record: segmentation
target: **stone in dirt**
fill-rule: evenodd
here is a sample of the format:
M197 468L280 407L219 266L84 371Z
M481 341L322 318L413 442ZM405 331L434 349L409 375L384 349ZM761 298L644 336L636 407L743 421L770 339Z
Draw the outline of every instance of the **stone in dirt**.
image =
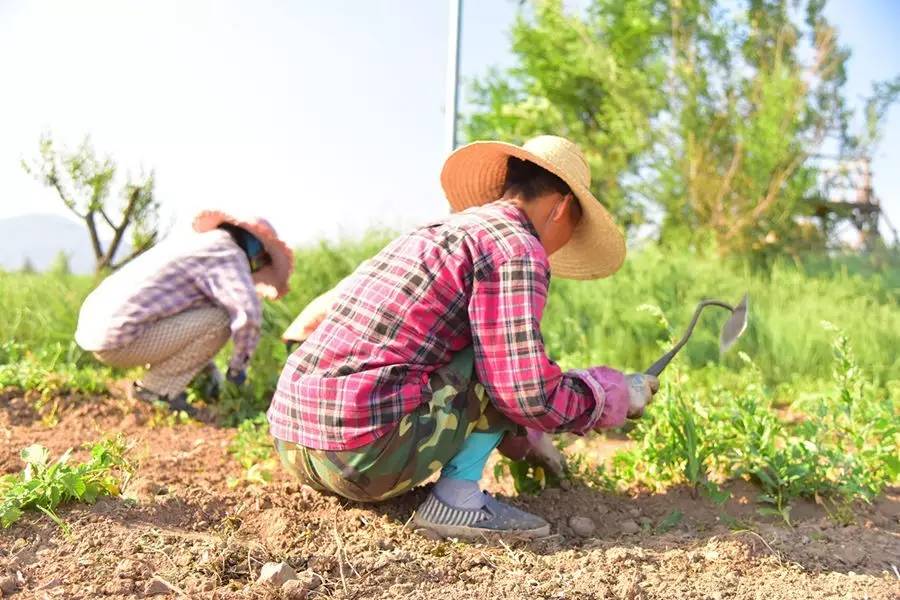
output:
M594 522L591 518L580 516L574 516L569 519L569 526L575 534L581 537L591 537L597 529Z
M631 519L628 519L621 522L620 527L621 531L625 534L630 535L640 532L640 527L637 522Z
M144 589L144 596L151 596L169 593L172 591L163 581L155 577L149 581L148 581Z
M282 562L278 563L270 562L263 565L258 579L258 583L269 584L279 587L291 580L297 579L297 575L294 569L289 564Z

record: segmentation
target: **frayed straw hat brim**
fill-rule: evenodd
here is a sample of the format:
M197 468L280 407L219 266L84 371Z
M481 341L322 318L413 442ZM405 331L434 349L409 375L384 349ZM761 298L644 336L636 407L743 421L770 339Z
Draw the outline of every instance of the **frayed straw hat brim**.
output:
M262 297L275 300L285 295L289 290L289 280L294 267L293 251L278 235L270 223L264 219L258 218L240 219L222 211L206 210L197 214L193 221L193 229L200 233L212 230L225 222L246 230L258 238L272 259L272 263L252 274L257 293Z

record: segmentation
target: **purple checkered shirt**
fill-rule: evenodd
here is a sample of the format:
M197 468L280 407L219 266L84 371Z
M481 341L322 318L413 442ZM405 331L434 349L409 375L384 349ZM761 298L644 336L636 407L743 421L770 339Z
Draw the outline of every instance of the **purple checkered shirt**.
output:
M430 399L429 375L436 369L449 363L455 351L474 346L476 375L497 408L515 423L541 431L582 433L598 426L613 426L623 423L628 402L622 374L604 367L564 372L545 354L540 327L549 281L549 261L533 227L521 210L510 203L498 202L459 213L400 237L360 267L339 286L336 304L310 337L287 360L268 414L271 434L282 440L317 449L338 450L358 448L389 432L406 415Z
M245 368L258 342L261 320L261 305L256 293L246 255L226 231L214 230L157 245L107 278L85 300L80 313L76 341L87 351L100 351L124 347L141 336L147 326L161 319L201 306L218 306L228 311L234 347L229 366L236 369Z

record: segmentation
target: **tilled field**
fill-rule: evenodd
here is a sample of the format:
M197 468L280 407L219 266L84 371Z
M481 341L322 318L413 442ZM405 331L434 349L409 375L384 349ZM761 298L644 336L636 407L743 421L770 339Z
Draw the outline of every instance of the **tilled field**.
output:
M425 492L421 489L398 501L370 507L315 493L279 472L268 486L227 486L227 480L243 471L226 450L235 430L208 424L162 425L147 407L134 405L119 397L59 399L54 420L34 411L32 402L15 391L0 394L0 474L21 470L20 450L37 441L54 454L122 431L134 445L130 455L138 467L122 498L62 508L59 513L68 526L67 533L45 517L30 513L12 528L0 531L0 597L24 598L311 598L582 598L613 599L690 598L767 600L773 598L900 599L900 490L894 489L873 506L859 507L853 524L837 525L815 504L796 507L794 528L756 516L753 487L742 482L731 487L735 499L721 509L682 490L633 498L608 494L576 485L566 490L552 489L514 502L547 518L554 525L551 537L530 543L489 540L474 544L431 539L412 530L409 518ZM264 563L287 562L297 577L282 587L258 581ZM591 534L578 536L569 525L572 516L591 518L596 528ZM676 508L685 515L676 526L662 534L660 524ZM492 492L510 495L510 481L491 481Z

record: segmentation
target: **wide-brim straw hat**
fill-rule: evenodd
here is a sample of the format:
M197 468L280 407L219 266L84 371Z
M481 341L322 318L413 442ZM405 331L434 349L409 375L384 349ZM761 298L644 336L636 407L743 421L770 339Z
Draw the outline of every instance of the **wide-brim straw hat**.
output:
M273 226L265 219L257 217L247 218L239 218L219 210L206 210L197 214L193 221L193 230L202 233L215 229L225 222L246 230L258 239L272 259L271 263L252 274L257 293L262 297L274 300L284 296L289 290L289 279L294 267L293 251L284 241L279 238Z
M549 257L553 276L571 279L594 279L608 276L620 269L626 254L625 238L606 209L590 192L590 169L580 149L575 143L559 136L544 135L529 139L522 147L499 141L476 141L454 151L447 159L441 172L441 183L453 212L490 203L500 198L506 175L508 157L513 156L536 164L561 178L572 190L582 209L582 217L574 231L571 240L562 248Z

